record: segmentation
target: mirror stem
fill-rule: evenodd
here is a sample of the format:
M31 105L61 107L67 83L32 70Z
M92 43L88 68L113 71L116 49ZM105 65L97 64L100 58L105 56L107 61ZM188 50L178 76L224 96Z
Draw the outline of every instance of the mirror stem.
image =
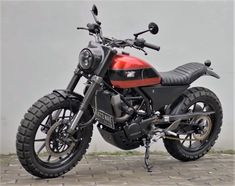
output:
M101 24L100 20L99 22L96 16L93 12L92 10L91 12L96 23L100 26Z
M150 29L137 33L133 34L135 37L136 40L138 36L151 30L148 30Z

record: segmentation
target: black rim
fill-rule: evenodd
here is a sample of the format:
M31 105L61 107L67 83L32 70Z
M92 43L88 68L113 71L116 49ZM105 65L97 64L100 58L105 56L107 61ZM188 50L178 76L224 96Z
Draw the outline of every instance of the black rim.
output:
M193 131L186 134L183 134L177 136L181 139L180 142L180 143L184 150L188 151L193 152L203 149L208 143L210 137L212 133L213 127L213 120L214 122L213 115L211 116L206 116L206 122L204 121L202 122L205 122L205 125L201 130L202 135ZM211 105L210 105L204 101L199 101L192 104L192 105L188 107L187 112L205 112L212 111L214 110ZM202 121L199 117L198 122ZM187 122L192 122L193 119L192 119ZM205 138L202 136L205 135ZM211 120L211 124L210 122Z
M73 119L75 113L71 107L66 108L60 108L53 110L48 114L44 118L40 124L35 134L34 141L33 140L34 153L36 158L40 163L49 168L54 168L59 167L65 164L73 158L75 154L77 154L80 149L79 147L81 144L83 138L83 134L82 129L78 130L73 136L76 141L77 142L73 142L73 148L66 153L66 150L71 147L72 142L63 141L63 136L65 136L67 131L69 122ZM47 139L47 135L50 129L54 125L58 125L51 134L50 138ZM46 143L48 143L51 151L55 154L51 154L46 147Z

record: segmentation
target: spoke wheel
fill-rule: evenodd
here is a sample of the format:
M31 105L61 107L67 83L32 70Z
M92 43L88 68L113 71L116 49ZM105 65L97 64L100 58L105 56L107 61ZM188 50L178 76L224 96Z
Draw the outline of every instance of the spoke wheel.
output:
M206 154L211 148L214 144L220 132L222 123L222 110L221 105L219 100L213 92L208 89L199 87L195 87L188 90L175 102L179 104L173 104L169 114L181 114L186 113L201 112L214 111L214 114L206 116L198 116L183 122L186 122L193 126L190 129L186 130L179 129L180 131L178 136L178 140L168 139L164 139L164 144L166 148L170 155L179 160L184 161L189 161L198 159Z
M79 131L74 135L74 139L69 141L69 137L66 141L67 131L68 127L74 116L74 112L69 108L65 108L63 109L59 109L55 110L48 114L39 126L36 133L34 143L34 147L35 153L40 161L48 166L52 167L66 162L72 155L72 153L76 153L74 146L78 147L80 142L78 139L75 143L75 138L79 137L77 134L81 134L81 131Z
M197 151L202 148L203 148L204 145L206 145L207 140L212 130L212 121L211 116L197 116L188 121L187 122L193 125L197 125L198 127L196 131L192 131L187 134L183 134L178 136L180 140L182 147L187 150L193 152L193 151ZM193 113L194 112L202 112L213 111L211 107L205 103L203 102L197 102L195 103L189 107L187 112Z
M66 99L57 93L52 93L38 100L28 111L25 115L18 130L16 146L18 157L23 167L30 173L35 176L43 178L50 178L57 177L69 171L81 160L87 149L91 140L93 126L91 125L81 130L77 128L75 133L71 136L69 136L67 131L72 120L77 112L81 102L75 99L72 100ZM92 113L89 109L83 116L80 122L86 122L92 117Z

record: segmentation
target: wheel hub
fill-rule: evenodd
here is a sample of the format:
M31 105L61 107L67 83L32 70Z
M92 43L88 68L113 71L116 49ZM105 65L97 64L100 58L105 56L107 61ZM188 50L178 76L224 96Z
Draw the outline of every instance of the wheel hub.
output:
M197 140L198 140L202 141L207 139L211 131L212 127L212 122L210 117L208 116L200 116L194 119L194 123L198 125L199 127L199 129L200 133L196 134L197 133L193 133L194 138Z
M67 125L63 124L65 123L61 121L58 122L57 122L51 126L47 133L46 141L46 148L48 153L53 156L57 157L61 157L65 155L70 153L74 147L75 146L75 142L72 140L65 139L67 138Z

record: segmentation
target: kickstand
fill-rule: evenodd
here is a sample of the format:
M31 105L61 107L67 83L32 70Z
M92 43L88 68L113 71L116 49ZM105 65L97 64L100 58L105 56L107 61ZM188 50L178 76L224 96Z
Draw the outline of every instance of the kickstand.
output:
M152 172L151 169L153 166L150 166L149 159L150 153L149 148L150 150L150 140L143 139L144 145L146 149L145 151L145 155L144 160L145 166L147 170L147 172Z

